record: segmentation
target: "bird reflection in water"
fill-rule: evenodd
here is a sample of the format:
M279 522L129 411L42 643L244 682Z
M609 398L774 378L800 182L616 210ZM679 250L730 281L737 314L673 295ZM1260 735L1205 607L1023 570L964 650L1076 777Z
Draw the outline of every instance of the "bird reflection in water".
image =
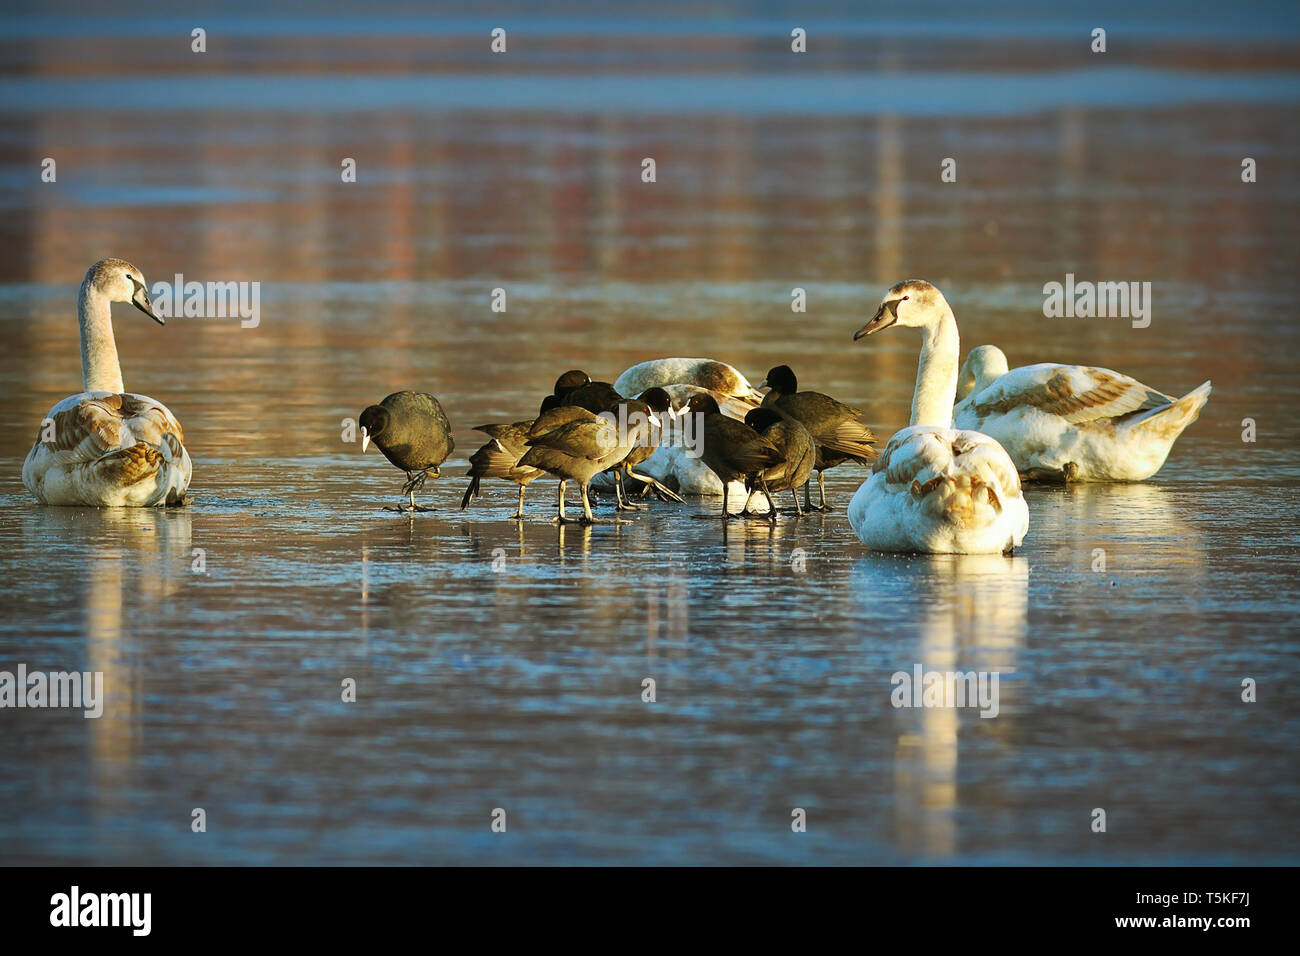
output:
M1025 640L1028 599L1028 559L995 555L935 555L916 559L923 569L914 606L922 608L924 616L911 660L899 662L898 670L910 673L917 662L928 672L998 672L999 712L1007 713L1015 684L1004 679L1017 668L1017 652ZM896 711L904 728L897 737L895 755L895 833L901 852L948 857L958 851L957 813L960 799L958 784L960 727L965 724L968 733L1000 733L998 720L981 718L976 705L961 707L945 706Z

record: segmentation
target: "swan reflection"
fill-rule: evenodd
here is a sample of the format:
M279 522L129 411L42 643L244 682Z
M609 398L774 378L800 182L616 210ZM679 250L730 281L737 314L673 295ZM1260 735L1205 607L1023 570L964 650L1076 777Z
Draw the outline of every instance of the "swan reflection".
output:
M28 541L76 541L80 543L59 572L61 579L74 583L68 599L80 606L84 631L84 670L102 673L105 700L102 717L83 721L89 740L96 817L104 822L127 809L127 797L135 770L145 681L142 665L148 654L137 644L141 631L136 619L152 617L178 593L192 574L205 566L206 555L192 548L191 511L152 508L60 509L36 510L24 516L24 535Z
M982 719L977 699L964 707L944 706L901 707L894 711L897 731L894 758L894 833L900 852L947 857L957 852L959 730L964 723L968 733L1003 734L1008 712L1014 712L1016 683L1008 678L1014 672L1027 629L1029 562L1024 556L980 555L927 555L904 558L868 554L859 560L853 575L854 592L871 601L875 618L917 622L890 647L891 672L908 674L909 682L918 664L924 672L976 674L986 677L985 688L996 687L996 718ZM880 689L881 695L893 690L893 683ZM998 673L996 686L989 675Z

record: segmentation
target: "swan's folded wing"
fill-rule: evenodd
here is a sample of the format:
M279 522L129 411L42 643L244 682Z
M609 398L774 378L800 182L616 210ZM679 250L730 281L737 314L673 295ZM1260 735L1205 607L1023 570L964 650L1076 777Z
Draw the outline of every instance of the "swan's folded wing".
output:
M902 429L891 438L884 451L875 462L872 473L885 472L887 483L892 486L909 486L914 480L926 481L945 470L952 460L951 448L931 430L923 428Z
M973 397L967 399L973 412L982 420L1023 408L1032 407L1073 424L1118 417L1171 404L1173 399L1121 373L1102 368L1049 364L1040 364L1013 369Z
M991 437L972 431L916 426L894 436L878 460L872 474L883 471L885 480L879 500L896 502L887 507L900 514L914 514L922 535L912 543L922 550L942 545L963 550L969 547L987 548L989 542L965 541L958 547L952 535L993 533L1000 550L1015 546L1025 529L1001 528L1008 516L1024 510L1018 474L1006 451Z
M966 431L955 431L951 446L953 453L952 470L957 473L968 475L1001 494L1020 496L1021 488L1018 470L1004 448L994 439L976 432Z
M42 425L38 443L50 456L53 463L60 466L93 461L121 448L127 430L120 412L122 395L110 395L99 399L86 398L70 403L66 401L55 407Z
M986 435L964 430L936 430L923 425L901 430L891 439L873 467L873 473L884 471L888 485L909 488L915 481L925 486L935 478L962 475L978 478L985 484L1016 493L1020 491L1019 476L1010 458L999 443Z
M130 433L130 438L136 442L144 442L164 450L164 454L170 453L170 458L178 458L185 439L180 424L165 406L149 397L126 393L121 395L109 396L110 399L120 399L120 412Z
M51 456L52 463L60 465L94 461L140 442L159 449L168 461L181 456L184 439L180 424L165 406L148 397L131 394L98 394L72 396L57 405L49 413L50 427L43 423L37 443Z

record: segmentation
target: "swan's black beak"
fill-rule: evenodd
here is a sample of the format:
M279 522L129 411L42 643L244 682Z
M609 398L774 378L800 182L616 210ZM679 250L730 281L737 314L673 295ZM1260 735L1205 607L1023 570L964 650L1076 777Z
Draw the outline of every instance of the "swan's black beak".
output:
M895 299L883 302L871 320L854 333L853 340L856 341L866 336L890 326L897 322L897 305L899 300Z
M159 325L165 325L164 318L156 314L152 307L147 291L142 285L137 284L136 291L131 300L132 304L138 309L156 321Z

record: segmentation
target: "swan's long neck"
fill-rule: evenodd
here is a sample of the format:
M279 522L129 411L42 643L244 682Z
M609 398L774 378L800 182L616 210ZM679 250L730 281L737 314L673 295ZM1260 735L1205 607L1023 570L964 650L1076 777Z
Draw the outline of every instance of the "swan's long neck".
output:
M959 341L956 320L949 309L945 309L942 320L923 329L923 342L912 406L910 424L949 428L951 424L958 377Z
M78 300L83 386L86 391L101 391L121 393L124 389L111 321L110 301L87 280L82 285Z

